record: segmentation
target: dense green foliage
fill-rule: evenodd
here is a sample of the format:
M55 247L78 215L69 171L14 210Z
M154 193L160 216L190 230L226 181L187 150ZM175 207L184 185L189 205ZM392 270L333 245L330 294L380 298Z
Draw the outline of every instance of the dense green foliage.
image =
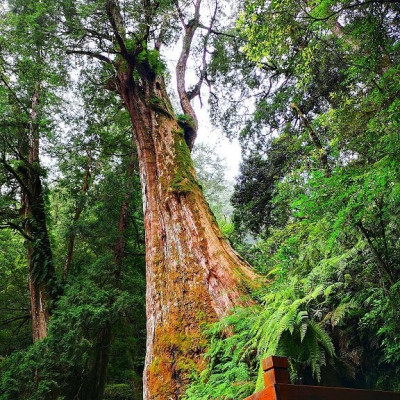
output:
M400 14L397 2L386 1L312 0L245 0L233 30L212 36L212 59L201 74L210 86L211 117L230 135L238 135L245 155L230 204L231 184L225 180L223 159L204 145L194 149L193 157L204 192L223 233L267 282L254 294L258 304L237 310L218 323L203 329L209 343L206 369L194 379L185 396L186 400L241 399L262 387L259 360L270 354L289 356L293 382L400 390L400 136L400 42ZM94 51L98 59L106 54L118 63L121 49L109 37L103 2L8 0L0 10L0 370L0 400L97 398L116 399L140 398L145 349L145 282L143 218L136 152L131 138L131 121L114 92L103 90L113 82L113 70L106 64L88 63L82 52ZM42 183L45 225L51 244L51 263L56 270L52 285L51 319L47 338L32 344L27 261L28 247L41 251L43 236L26 237L27 217L21 212L25 174ZM149 74L168 75L162 55L139 38L142 33L157 37L158 28L148 33L148 26L165 27L164 42L173 43L178 37L176 10L170 0L144 12L140 1L123 1L122 12L131 23L132 42L126 41L128 52L140 48L134 78L141 79L137 72L147 68ZM33 137L40 142L41 164L25 159ZM48 265L44 263L33 278L42 281ZM177 118L182 126L194 124L186 115ZM37 109L32 105L35 92L40 92Z
M55 31L54 8L57 4L15 0L7 2L11 10L1 9L0 58L0 107L2 115L1 145L0 264L0 399L93 398L93 387L97 385L101 389L108 383L115 386L109 393L116 393L118 385L135 393L136 399L141 397L141 376L144 362L145 336L144 294L145 290L144 239L140 184L134 157L135 150L125 132L130 129L129 120L113 96L104 97L103 92L83 75L79 78L79 87L74 88L66 73L70 67L59 52L61 45L51 33ZM36 170L35 179L41 179L44 188L47 229L51 242L53 263L56 271L58 298L52 306L52 315L47 338L32 345L26 245L33 240L40 251L41 236L31 238L24 234L26 221L19 204L24 194L23 178L25 170ZM42 143L47 167L32 165L25 155L33 140L31 133L35 129L38 133L35 139ZM123 231L119 229L120 211L124 201L127 205L128 223ZM37 121L32 118L32 97L40 86ZM115 253L116 243L122 239L124 243L123 253L117 263ZM78 97L75 103L61 92L67 88ZM65 266L72 237L71 261L67 271Z
M293 379L304 383L319 382L326 384L399 390L400 354L399 342L400 322L398 317L400 286L399 161L399 12L397 5L387 2L315 1L311 2L248 0L237 25L245 54L234 53L236 44L230 38L226 43L234 64L247 78L248 88L238 87L247 100L253 95L252 117L247 117L240 137L246 154L233 197L235 225L242 239L237 244L254 266L271 281L259 294L261 305L252 310L239 310L237 316L229 317L225 322L236 333L230 338L224 337L223 328L214 327L209 355L209 368L188 391L188 399L234 399L252 391L258 374L258 389L263 386L254 361L272 354L288 355L291 360ZM245 108L236 101L218 111L224 127L231 131L239 111ZM223 56L218 55L216 61L228 70L223 73L215 71L222 93L227 86L230 93L236 85ZM251 230L253 237L249 242L245 232ZM216 382L230 382L226 387Z
M0 399L46 399L58 394L60 398L74 398L78 393L85 398L85 392L95 383L99 353L108 358L107 383L127 385L138 399L141 395L141 375L144 361L145 331L144 293L145 289L144 266L144 236L142 219L140 186L137 174L132 177L125 174L130 160L129 144L122 140L123 122L119 128L100 129L104 124L104 119L96 126L91 124L86 133L89 137L83 138L80 131L72 148L59 159L61 172L68 165L63 177L49 187L49 202L50 230L57 269L61 277L64 267L68 240L72 230L76 237L72 263L68 275L63 284L63 292L52 315L48 338L31 346L29 325L21 326L19 320L29 321L29 296L26 290L26 268L24 264L23 246L15 244L15 253L8 252L2 270L1 293L5 300L2 304L2 339L2 356L8 356L1 364L2 376L0 387ZM118 232L119 212L127 192L131 193L129 208L129 224L125 233ZM120 276L115 274L114 246L122 233L126 241ZM82 194L82 181L88 158L88 147L93 158L92 163L89 188L86 194ZM84 205L79 220L73 218L79 205ZM35 371L40 371L40 382L38 386L35 380ZM8 238L7 245L11 245L16 240ZM96 132L94 139L91 132ZM123 157L116 156L125 153Z

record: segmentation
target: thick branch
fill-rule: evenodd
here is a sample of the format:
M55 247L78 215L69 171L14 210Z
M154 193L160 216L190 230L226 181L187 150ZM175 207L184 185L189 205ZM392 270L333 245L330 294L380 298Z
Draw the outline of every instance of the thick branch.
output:
M122 18L117 0L107 0L106 7L107 14L111 25L113 30L114 36L119 46L122 56L126 59L130 56L124 42L125 32Z
M176 1L175 3L181 18L185 32L183 40L182 50L176 67L177 83L177 89L182 109L185 115L189 116L193 120L191 136L187 141L187 143L190 149L193 147L194 141L197 134L198 122L195 112L190 102L190 99L186 90L186 75L187 63L190 53L194 35L199 23L200 14L199 13L201 2L201 0L196 0L194 18L186 24L183 20L183 16Z
M12 229L17 231L27 240L32 242L33 240L33 238L27 235L22 227L15 224L11 222L5 222L5 224L4 225L0 225L0 229Z
M20 186L23 191L29 196L31 196L31 192L22 180L18 174L14 169L14 168L9 165L6 161L4 157L1 160L1 162L4 166L7 171L11 173L12 176L16 179Z
M103 62L105 62L113 65L114 63L107 57L101 54L89 51L81 50L77 50L67 49L66 52L67 54L71 54L86 55L90 57L95 58Z
M190 53L193 40L196 31L201 25L199 21L200 17L200 12L201 0L196 0L195 5L193 19L186 23L182 12L177 1L175 3L179 16L185 31L183 41L182 50L176 67L177 83L177 89L182 109L185 115L191 118L191 124L185 130L185 140L190 150L192 149L197 135L198 126L198 122L196 114L190 102L192 99L200 94L200 90L206 73L206 51L209 38L216 17L217 7L217 1L210 25L204 38L204 47L202 61L202 68L200 72L199 80L189 93L186 89L186 76L187 64Z

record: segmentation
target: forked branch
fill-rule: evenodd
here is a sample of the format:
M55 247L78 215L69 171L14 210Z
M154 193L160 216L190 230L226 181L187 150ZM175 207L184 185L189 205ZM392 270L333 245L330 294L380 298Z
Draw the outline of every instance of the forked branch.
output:
M204 26L200 23L200 14L201 0L196 0L194 4L194 11L193 18L186 23L184 13L177 0L174 3L184 29L184 35L181 53L176 67L177 85L178 94L183 113L190 118L190 123L185 128L185 140L190 150L192 150L197 134L198 126L198 122L196 114L191 104L191 100L200 94L201 87L206 75L206 59L208 42L216 19L216 15L218 7L218 2L216 0L213 14L206 34L203 40L203 44L202 65L200 69L200 73L199 80L189 92L186 88L186 80L187 64L191 49L194 36L197 29Z

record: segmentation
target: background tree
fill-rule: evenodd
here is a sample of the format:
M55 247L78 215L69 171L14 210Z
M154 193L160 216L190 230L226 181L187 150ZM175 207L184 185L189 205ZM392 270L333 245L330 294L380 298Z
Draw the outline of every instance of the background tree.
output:
M233 183L226 178L225 174L227 170L226 160L219 155L210 145L200 143L195 146L192 153L193 161L199 181L202 187L206 199L224 235L228 236L232 228L232 224L231 220L233 208L229 201L233 191Z
M55 276L54 265L46 219L46 193L43 183L44 172L41 168L39 154L42 140L51 133L51 120L49 115L56 99L54 95L55 85L52 81L57 71L46 64L51 63L51 51L52 41L47 41L47 33L40 28L40 24L47 24L50 33L55 26L48 9L39 4L21 1L7 2L8 9L4 10L1 31L1 103L3 118L3 126L1 136L1 171L4 194L2 205L2 217L3 227L9 227L21 233L24 237L27 254L33 340L43 339L47 334L47 329L51 312L58 290Z
M104 386L110 398L125 393L131 397L140 398L142 390L141 377L143 369L145 344L145 319L144 298L145 286L143 221L139 178L136 164L131 169L133 148L126 138L126 130L130 128L129 117L112 98L106 101L100 92L82 77L81 83L87 90L88 98L81 98L80 112L73 108L74 119L69 120L69 134L48 143L48 151L52 156L52 182L49 186L49 210L48 219L56 270L60 277L64 274L65 261L70 252L70 238L72 228L75 236L73 254L68 272L64 280L63 289L50 322L48 337L27 348L30 340L21 341L17 352L10 354L5 351L1 354L6 357L1 365L2 378L0 390L4 399L52 399L56 397L89 399L102 398ZM87 169L87 150L91 149L92 163L90 178L86 192L82 191ZM15 328L17 321L12 325L2 326L1 333L7 336L9 327ZM10 275L14 266L10 263L5 271ZM79 218L75 218L77 205L81 207ZM8 303L12 297L7 291L4 296ZM35 371L40 371L40 381L35 380Z

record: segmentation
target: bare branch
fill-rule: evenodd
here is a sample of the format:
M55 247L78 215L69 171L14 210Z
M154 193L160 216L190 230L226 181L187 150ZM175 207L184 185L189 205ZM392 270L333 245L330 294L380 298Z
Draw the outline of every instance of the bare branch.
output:
M235 35L229 33L217 31L213 29L209 29L212 27L208 27L202 24L199 24L199 28L207 30L210 30L211 33L216 35L219 36L225 36L234 39L239 39L239 37Z
M67 54L71 54L86 55L90 57L98 59L101 61L114 65L113 61L111 60L107 57L101 54L89 51L81 50L77 50L67 49L66 52Z
M177 89L182 109L185 115L189 116L191 118L191 122L190 126L187 126L185 130L185 140L190 150L192 149L197 135L198 126L198 122L196 114L190 102L190 100L195 96L190 97L186 89L186 75L187 63L190 53L193 39L196 31L199 25L201 0L196 0L194 4L194 11L193 18L186 23L184 19L183 13L177 1L174 2L184 28L184 34L181 54L176 66L177 84ZM193 92L199 92L201 84L204 78L201 73L200 80L196 85Z
M177 0L175 0L174 3L178 13L179 18L181 22L184 27L186 26L184 15L182 9L181 9Z
M218 1L216 1L213 15L211 19L210 25L204 38L204 43L202 61L202 68L200 72L200 75L199 80L192 90L188 93L188 97L190 101L191 100L197 96L199 96L201 87L207 72L207 65L206 60L207 52L207 48L210 35L212 32L212 28L215 22L218 8Z

